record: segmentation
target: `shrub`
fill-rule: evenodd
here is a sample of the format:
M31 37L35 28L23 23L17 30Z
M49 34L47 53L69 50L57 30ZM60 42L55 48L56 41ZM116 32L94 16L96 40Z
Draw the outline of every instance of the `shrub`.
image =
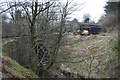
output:
M110 32L114 30L115 28L116 30L117 24L117 15L115 15L111 13L107 14L105 14L107 15L101 18L102 20L99 21L99 23L101 26L101 30L104 32Z

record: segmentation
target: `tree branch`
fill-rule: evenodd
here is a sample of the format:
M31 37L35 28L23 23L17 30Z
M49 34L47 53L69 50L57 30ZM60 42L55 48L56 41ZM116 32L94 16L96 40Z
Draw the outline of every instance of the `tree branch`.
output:
M14 5L12 5L8 8L4 10L1 12L0 13L1 14L7 11L13 7L18 6L24 5L26 2L22 4L19 3Z
M44 11L52 5L53 5L54 2L52 3L48 6L43 9L39 10L36 15L37 16L40 12ZM45 3L46 4L49 2Z
M30 16L28 12L24 6L22 6L24 9L28 17L29 22L32 23Z

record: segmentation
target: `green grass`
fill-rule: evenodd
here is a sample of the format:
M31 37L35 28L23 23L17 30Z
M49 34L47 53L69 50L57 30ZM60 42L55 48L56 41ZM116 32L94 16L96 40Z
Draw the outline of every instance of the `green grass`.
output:
M32 74L34 78L38 78L38 77L34 72L29 69L26 69L24 68L20 65L14 60L13 60L9 57L3 55L2 57L8 61L10 64L11 62L11 66L4 65L6 69L10 72L12 72L13 75L19 77L20 78L24 78L26 77L21 74L23 73L27 75L32 78L31 74Z
M108 77L109 77L109 72L110 72L112 67L111 66L115 66L114 64L117 62L118 54L119 53L117 47L118 42L117 39L118 38L116 34L113 33L109 34L102 33L98 35L93 35L86 37L80 37L82 40L83 38L83 40L75 44L71 45L71 48L77 52L79 53L75 56L81 56L79 57L68 59L72 62L76 62L83 58L87 58L87 60L82 62L74 63L67 62L67 64L66 64L69 68L74 69L72 68L76 67L77 71L76 70L77 73L85 76L86 78L88 75L88 73L90 69L89 70L90 66L90 63L92 65L91 70L92 69L90 76L93 78ZM95 57L95 58L92 63L92 64L91 63L91 59L94 57L92 56L97 56L99 57ZM100 70L98 74L96 74L97 70L98 67ZM84 49L85 51L85 52L83 51ZM82 54L80 54L81 51ZM100 63L100 64L97 63L101 62ZM110 66L108 66L109 64ZM74 70L73 72L75 72ZM72 56L72 53L71 54Z

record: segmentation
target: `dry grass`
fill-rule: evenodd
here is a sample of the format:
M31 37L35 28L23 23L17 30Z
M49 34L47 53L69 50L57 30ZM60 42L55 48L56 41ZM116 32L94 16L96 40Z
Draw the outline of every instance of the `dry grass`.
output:
M62 70L72 73L74 73L76 75L81 75L87 78L89 77L96 78L100 78L105 77L103 78L110 77L117 77L115 76L116 74L115 68L117 65L117 51L115 47L117 44L117 34L115 33L107 33L104 35L100 34L98 35L80 36L74 36L68 35L66 36L67 40L66 43L70 45L62 46L61 49L59 51L60 54L59 55L57 59L58 59L56 65L59 63L59 69ZM112 73L111 71L112 69Z

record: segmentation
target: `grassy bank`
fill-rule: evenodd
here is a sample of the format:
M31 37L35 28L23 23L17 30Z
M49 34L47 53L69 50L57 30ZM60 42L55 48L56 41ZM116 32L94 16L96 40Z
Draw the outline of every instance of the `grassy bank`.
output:
M117 77L117 70L118 62L117 64L118 56L118 37L117 33L104 33L104 36L103 33L97 35L81 36L72 36L70 35L66 36L67 39L72 41L66 41L69 42L67 43L72 42L75 44L64 46L62 47L60 51L61 54L59 54L58 62L61 62L61 69L75 74L78 75L78 74L83 76L87 78L89 77L92 78L111 78ZM79 40L79 41L75 43L74 43L77 40Z

